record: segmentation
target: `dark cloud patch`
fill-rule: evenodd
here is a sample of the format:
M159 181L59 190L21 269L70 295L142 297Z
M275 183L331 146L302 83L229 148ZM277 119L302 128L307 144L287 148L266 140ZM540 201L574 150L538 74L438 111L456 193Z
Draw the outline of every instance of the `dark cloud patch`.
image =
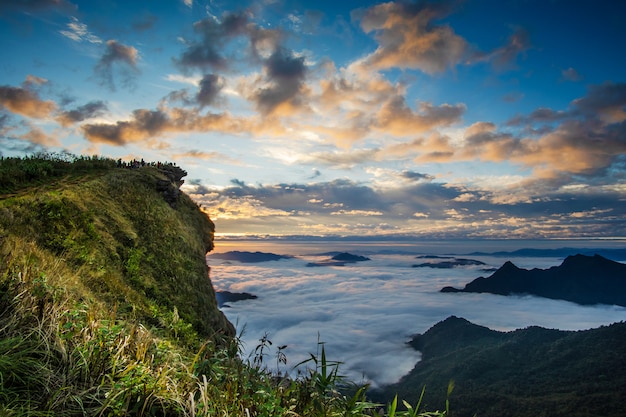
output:
M127 88L134 88L135 84L135 79L139 72L137 65L139 57L138 50L134 47L125 45L115 40L107 40L104 53L96 65L94 71L101 84L115 92L116 86L114 79L114 72L120 76L122 85Z
M323 174L317 169L313 169L312 175L308 178L312 179L320 177Z
M199 90L196 95L196 99L198 103L201 107L213 105L217 101L219 94L221 90L224 86L224 79L218 75L214 74L208 74L203 77L199 83Z
M108 109L107 105L102 101L93 101L78 107L72 110L65 111L60 114L57 119L64 126L68 126L77 122L80 122L87 119L101 115Z
M194 24L194 32L199 35L200 39L189 42L185 50L175 62L184 70L191 69L203 69L224 70L230 67L234 61L246 58L246 53L257 57L260 50L272 49L277 45L280 34L277 30L260 28L249 20L248 12L239 12L235 13L225 12L219 20L212 16L199 21ZM228 48L231 41L241 36L249 41L249 48L242 54L241 48Z
M558 121L563 119L567 117L567 113L562 111L557 111L547 108L540 108L535 110L530 114L526 116L519 115L507 121L506 124L508 126L518 126L531 123L549 123Z
M288 103L294 107L302 105L299 95L303 86L306 74L306 67L304 61L304 57L297 57L290 51L284 48L279 48L269 57L265 63L267 79L270 84L268 87L260 88L256 93L254 97L257 103L258 109L264 114L270 114L280 105L284 103Z
M609 82L599 85L590 86L586 96L573 102L573 107L588 117L596 117L605 118L609 121L621 121L626 119L626 83L616 83Z
M502 70L514 67L519 56L522 55L531 47L530 38L528 31L522 28L518 28L509 38L507 44L491 52L488 59L497 70Z
M131 121L119 121L114 124L86 124L81 126L84 134L90 141L97 142L106 143L114 145L124 145L127 143L139 141L160 135L171 123L167 115L158 109L153 111L142 109L133 111L133 117Z
M409 180L420 181L424 180L429 181L433 180L434 178L433 176L428 174L405 170L406 171L402 171L400 175L404 178Z
M170 102L180 102L187 106L197 104L192 97L191 99L188 89L182 89L180 90L176 90L169 93L164 97L162 101L163 103Z

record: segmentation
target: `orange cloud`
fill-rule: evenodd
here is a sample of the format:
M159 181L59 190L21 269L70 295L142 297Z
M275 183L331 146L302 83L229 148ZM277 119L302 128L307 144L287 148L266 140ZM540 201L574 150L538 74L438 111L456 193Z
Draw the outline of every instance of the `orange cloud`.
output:
M25 88L6 86L0 86L0 104L8 110L26 117L39 119L48 117L56 110L57 106L53 101L46 101L42 100L38 97L37 93L29 89Z
M433 20L447 16L451 11L451 2L444 2L434 3L421 3L415 4L390 2L377 5L365 11L361 19L361 27L366 33L375 32L375 36L379 43L378 49L365 59L368 63L378 69L399 68L418 69L429 74L441 72L461 62L468 51L468 44L463 38L455 34L453 30L448 26L433 24Z
M454 105L444 104L440 106L433 106L432 104L423 102L419 104L419 108L416 113L408 107L403 97L396 96L385 103L376 116L376 122L377 128L387 133L397 136L405 136L424 132L437 127L445 127L459 121L466 107L462 104Z
M281 124L276 120L271 118L263 119L255 118L235 117L228 113L212 113L200 114L196 108L190 110L178 108L153 110L139 109L133 111L130 120L113 123L105 123L83 124L81 128L85 137L91 142L119 145L153 139L170 133L189 132L219 132L233 134L249 133L254 134L284 134L284 130Z

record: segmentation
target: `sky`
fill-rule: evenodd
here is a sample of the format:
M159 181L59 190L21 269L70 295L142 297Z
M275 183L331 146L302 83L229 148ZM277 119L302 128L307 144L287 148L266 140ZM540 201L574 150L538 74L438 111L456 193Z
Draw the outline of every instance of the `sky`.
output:
M404 2L267 0L168 0L138 1L0 0L0 155L7 157L46 152L174 162L188 171L184 187L216 224L217 236L343 236L404 238L541 239L580 238L626 238L626 29L626 3L619 1L524 0L408 1Z

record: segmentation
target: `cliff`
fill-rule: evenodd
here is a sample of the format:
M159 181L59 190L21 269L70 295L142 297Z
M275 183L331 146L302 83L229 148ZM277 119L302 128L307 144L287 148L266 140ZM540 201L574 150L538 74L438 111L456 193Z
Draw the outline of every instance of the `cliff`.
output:
M218 309L214 291L208 273L205 256L213 247L214 224L186 194L179 192L181 179L186 173L175 165L160 165L133 169L113 168L71 174L19 189L17 193L0 200L0 241L3 259L6 264L23 262L15 257L22 251L14 249L29 247L42 259L34 261L39 274L53 278L56 268L63 267L80 272L77 283L59 277L55 285L81 287L81 297L115 309L121 315L131 314L149 323L157 324L159 314L174 311L203 336L219 333L234 336L233 327Z
M520 294L528 294L555 299L561 299L583 304L610 304L626 306L626 265L605 258L599 255L589 256L578 254L566 258L561 265L545 269L536 268L531 270L519 268L509 261L504 264L488 278L480 277L470 282L462 290L449 287L442 288L441 292L465 292L490 293L503 295Z

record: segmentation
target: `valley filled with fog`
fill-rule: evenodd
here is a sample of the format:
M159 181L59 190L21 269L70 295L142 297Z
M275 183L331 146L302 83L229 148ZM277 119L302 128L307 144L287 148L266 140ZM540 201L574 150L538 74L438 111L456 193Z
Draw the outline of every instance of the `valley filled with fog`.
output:
M462 293L452 294L439 292L443 286L461 287L479 276L487 276L509 259L520 268L547 268L561 264L563 258L531 257L457 256L484 262L486 265L473 265L448 268L412 267L417 264L448 260L441 258L416 258L420 255L443 254L441 248L414 248L414 253L407 247L374 251L370 247L341 245L305 246L285 242L271 246L272 253L297 256L290 259L256 263L246 263L207 256L215 291L245 292L256 295L255 299L227 303L222 310L236 327L244 344L244 356L253 355L260 338L266 334L273 344L264 360L270 370L277 369L276 347L286 345L287 366L280 364L281 370L294 374L292 366L316 353L319 341L324 342L328 359L343 362L339 372L357 382L369 381L375 386L394 382L409 371L420 358L420 354L405 344L413 334L425 332L435 324L451 315L465 318L473 323L504 331L534 326L567 330L581 330L626 320L626 308L617 306L581 306L570 302L530 296L508 296ZM311 263L322 263L331 257L325 252L345 250L357 255L367 255L371 260L338 266L306 266ZM270 248L256 245L262 252Z

